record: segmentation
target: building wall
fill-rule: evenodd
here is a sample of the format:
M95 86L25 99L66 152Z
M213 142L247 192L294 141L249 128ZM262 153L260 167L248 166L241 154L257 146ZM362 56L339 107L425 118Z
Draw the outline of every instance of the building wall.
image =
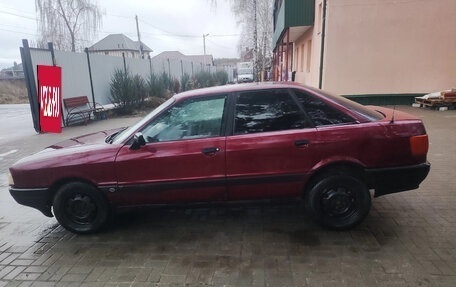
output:
M322 0L317 0L315 4L315 23L313 27L306 32L294 42L293 55L294 62L292 70L296 72L295 81L308 85L316 87L319 87L320 59L321 52L322 22Z
M323 79L323 89L343 95L425 93L456 87L456 0L423 0L419 1L401 0L327 0L326 35L324 54ZM299 73L298 81L315 85L314 73L318 74L312 62L311 77L305 73ZM315 56L320 56L316 42L322 42L314 30L312 35L304 35L296 45L300 45L313 36ZM315 26L318 23L316 15ZM316 14L318 9L316 2Z

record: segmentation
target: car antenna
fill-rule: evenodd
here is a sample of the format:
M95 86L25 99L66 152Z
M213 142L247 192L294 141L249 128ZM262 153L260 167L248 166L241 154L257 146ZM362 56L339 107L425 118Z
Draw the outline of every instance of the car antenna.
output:
M390 124L394 123L395 115L396 104L395 106L394 104L393 109L392 117L390 123Z

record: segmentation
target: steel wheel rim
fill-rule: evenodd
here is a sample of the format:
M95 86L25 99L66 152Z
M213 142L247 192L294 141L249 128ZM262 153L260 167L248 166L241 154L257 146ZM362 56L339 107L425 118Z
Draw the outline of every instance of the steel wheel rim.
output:
M66 200L65 212L70 220L78 224L90 224L96 216L96 205L92 198L85 194L76 194Z
M324 191L321 200L321 206L324 213L330 217L344 217L353 214L356 210L356 198L353 191L351 189L341 186L330 188Z

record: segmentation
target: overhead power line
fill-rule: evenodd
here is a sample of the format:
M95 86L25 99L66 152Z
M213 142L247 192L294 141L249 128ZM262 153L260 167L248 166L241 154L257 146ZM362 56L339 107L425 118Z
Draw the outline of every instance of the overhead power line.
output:
M209 36L214 37L236 37L242 35L240 34L234 34L218 35L214 35L212 34Z
M211 43L211 44L221 48L228 49L233 49L233 47L229 47L224 45L220 45L220 44L215 42L208 39L206 40Z
M2 10L0 10L0 13L5 14L6 14L18 17L27 19L37 21L37 18L33 17L26 16L15 13L10 12Z
M178 37L197 38L201 38L201 35L191 34L177 34L173 32L168 31L151 24L143 20L139 19L139 21L156 29L170 35L171 36ZM239 34L225 34L227 35L220 34L216 35L210 34L210 37L235 37L241 35ZM156 35L161 35L159 34L153 34Z
M12 32L13 33L23 34L27 35L36 36L36 34L35 34L24 32L12 30L0 28L0 31Z
M158 31L162 32L164 33L153 33L145 31L141 31L142 34L146 34L150 36L170 36L184 38L201 38L201 34L195 35L197 34L179 34L156 26L138 17L138 21L144 24L153 28ZM116 17L126 19L132 21L132 25L133 25L135 21L135 17L131 17L119 15L111 14L105 14L108 16ZM212 35L211 33L211 37L236 37L241 35L239 34L216 34ZM100 31L103 32L105 31Z
M143 20L139 20L143 23L154 28L155 29L163 32L170 35L170 36L179 37L199 38L202 36L200 35L182 34L177 34L173 32L168 31L158 27Z

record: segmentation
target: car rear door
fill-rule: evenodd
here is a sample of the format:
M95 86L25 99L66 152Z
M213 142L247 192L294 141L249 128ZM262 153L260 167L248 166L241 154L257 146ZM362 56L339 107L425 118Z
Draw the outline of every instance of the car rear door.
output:
M236 200L299 196L302 192L307 172L319 161L317 130L312 126L295 100L286 89L280 90L265 90L245 92L236 95L232 133L227 139L226 149L227 163L227 190L228 200Z
M116 161L118 184L117 200L128 205L164 203L217 201L225 198L226 191L225 184L225 141L223 119L226 99L225 95L200 98L190 98L174 105L139 130L147 143L138 150L131 150L129 145L124 146L119 152Z

